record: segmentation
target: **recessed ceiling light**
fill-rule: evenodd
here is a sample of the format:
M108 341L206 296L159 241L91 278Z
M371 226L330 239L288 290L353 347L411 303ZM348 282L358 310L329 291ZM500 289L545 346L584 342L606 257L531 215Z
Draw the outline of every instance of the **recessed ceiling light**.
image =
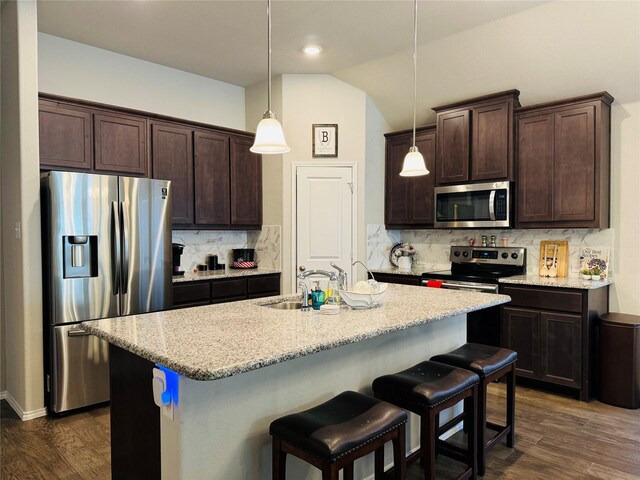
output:
M303 53L307 55L313 56L317 55L322 52L322 47L318 45L312 44L308 45L305 45L302 49Z

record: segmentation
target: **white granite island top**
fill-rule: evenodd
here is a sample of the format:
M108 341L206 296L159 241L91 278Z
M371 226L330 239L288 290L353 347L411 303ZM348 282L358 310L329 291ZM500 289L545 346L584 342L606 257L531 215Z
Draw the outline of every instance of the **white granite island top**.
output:
M433 289L390 284L382 304L367 310L354 310L344 305L338 315L323 315L319 311L279 310L260 305L299 297L284 296L250 300L84 322L81 326L91 333L141 357L164 366L194 380L212 380L227 377L306 355L438 320L508 302L510 296L450 290Z

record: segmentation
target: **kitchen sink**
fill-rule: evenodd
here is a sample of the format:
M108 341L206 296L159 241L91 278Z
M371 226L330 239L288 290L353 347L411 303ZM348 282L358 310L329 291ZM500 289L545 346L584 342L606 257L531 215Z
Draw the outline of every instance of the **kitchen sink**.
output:
M298 301L283 301L283 302L268 304L264 304L261 306L282 310L300 310L302 306L302 303Z

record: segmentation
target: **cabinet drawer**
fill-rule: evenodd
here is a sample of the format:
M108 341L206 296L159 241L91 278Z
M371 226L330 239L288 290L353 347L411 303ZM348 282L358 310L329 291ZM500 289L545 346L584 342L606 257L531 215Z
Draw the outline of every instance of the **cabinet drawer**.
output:
M263 296L266 294L271 294L275 295L279 294L280 288L280 279L278 274L273 276L266 276L262 277L248 278L248 294L249 298L253 298L257 296Z
M210 282L204 282L202 283L179 284L173 285L173 305L187 304L208 303L210 299Z
M240 279L236 279L216 280L211 283L211 298L213 303L223 301L241 299L245 299L247 295L247 281L244 277Z
M510 305L534 308L548 310L555 310L578 313L582 313L582 302L583 296L581 292L561 290L554 288L538 288L503 286L500 293L510 296L512 300Z

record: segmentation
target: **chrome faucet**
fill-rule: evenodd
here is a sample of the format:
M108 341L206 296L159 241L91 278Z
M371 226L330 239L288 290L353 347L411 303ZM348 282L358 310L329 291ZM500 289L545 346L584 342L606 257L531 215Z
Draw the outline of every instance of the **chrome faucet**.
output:
M322 275L327 277L331 280L338 280L338 276L335 272L331 272L323 270L306 270L305 266L300 266L299 268L300 272L296 275L298 279L305 279L310 276L315 275Z
M346 271L341 268L334 263L335 262L330 262L330 266L337 270L338 272L338 279L337 277L339 287L341 290L345 290L348 288L347 279L347 275Z
M301 295L301 310L308 310L309 308L309 295L308 288L305 282L301 281L300 281L298 285L301 289L302 290Z

